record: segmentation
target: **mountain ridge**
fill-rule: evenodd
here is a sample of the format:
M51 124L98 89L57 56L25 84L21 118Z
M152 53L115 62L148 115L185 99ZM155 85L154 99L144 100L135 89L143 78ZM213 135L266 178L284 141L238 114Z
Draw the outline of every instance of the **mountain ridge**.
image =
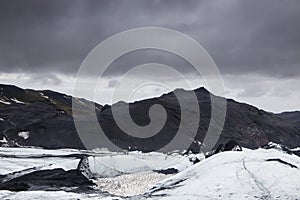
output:
M83 149L85 148L77 134L72 115L72 99L77 103L88 108L94 102L49 90L40 90L22 89L16 86L0 84L0 144L5 146L40 146L46 148L76 148ZM232 99L226 99L227 103L227 113L224 127L220 138L217 144L225 143L229 140L234 140L239 144L246 147L254 149L271 142L283 144L291 148L299 146L300 140L300 127L298 121L298 115L292 117L284 112L279 114L270 113L249 104L238 102ZM172 139L177 131L180 120L180 107L173 91L158 97L138 101L131 103L123 103L124 105L129 105L131 117L136 124L143 126L149 124L149 108L155 104L159 104L166 108L168 119L165 126L160 132L160 138L152 138L151 146L149 142L126 136L118 127L113 118L111 108L117 105L122 107L122 104L102 105L95 103L98 120L105 133L118 147L126 149L148 151L158 150L165 142ZM211 93L203 87L193 90L197 97L199 106L201 113L198 131L193 143L189 149L193 151L199 151L199 142L202 142L208 127L211 115L211 102L210 97ZM187 91L183 89L177 89L184 95L186 95L193 91ZM23 132L29 132L28 138L21 137Z

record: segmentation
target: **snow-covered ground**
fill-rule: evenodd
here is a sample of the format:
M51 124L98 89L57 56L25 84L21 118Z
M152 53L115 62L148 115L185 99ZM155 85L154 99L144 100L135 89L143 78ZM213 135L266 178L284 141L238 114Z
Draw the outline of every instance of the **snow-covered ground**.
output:
M166 175L155 172L147 171L149 172L138 172L130 174L127 174L109 178L101 178L97 179L96 184L97 182L97 188L102 191L112 194L120 196L133 196L142 195L148 191L151 188L155 186L155 184L173 175Z
M298 156L294 155L290 155L277 150L271 149L267 150L261 149L256 150L245 150L241 152L224 152L211 157L162 182L149 192L150 195L159 195L159 197L154 199L196 199L262 199L300 199L300 160ZM279 159L293 165L295 167L276 161Z
M0 189L0 199L78 199L151 199L155 200L162 199L193 199L197 200L202 199L283 199L289 199L293 200L300 199L300 158L295 155L291 155L275 149L264 149L252 150L244 149L240 152L223 152L206 159L201 155L197 155L202 161L194 165L189 161L191 156L183 156L177 153L168 155L154 152L146 154L139 152L122 153L103 151L56 150L48 150L28 148L0 148L0 175L15 173L35 168L34 170L61 168L67 170L76 168L79 162L78 158L71 156L81 154L88 156L89 169L94 176L93 181L97 184L92 191L78 193L63 191L34 191L12 192ZM174 168L178 170L177 174L166 175L153 172L154 170Z
M46 199L51 200L100 200L98 199L105 200L121 200L121 198L115 197L108 197L97 193L93 194L75 193L71 192L59 191L36 191L20 192L0 191L0 199L3 200L42 200Z
M35 167L44 166L43 169L48 168L60 167L66 170L75 169L79 162L77 155L85 155L88 157L89 165L91 171L95 177L114 177L119 175L163 169L174 168L180 171L192 166L188 156L183 156L177 153L168 155L161 153L151 152L153 153L142 153L137 151L133 152L110 152L106 150L99 150L89 151L70 149L49 150L32 148L12 148L0 147L0 175L2 175Z
M89 162L90 168L92 172L95 176L106 177L113 177L118 175L149 171L156 170L166 169L170 168L174 168L181 171L193 165L192 164L187 156L183 156L178 154L172 154L168 155L161 153L151 152L153 153L129 152L130 153L122 154L124 153L102 156L89 156Z

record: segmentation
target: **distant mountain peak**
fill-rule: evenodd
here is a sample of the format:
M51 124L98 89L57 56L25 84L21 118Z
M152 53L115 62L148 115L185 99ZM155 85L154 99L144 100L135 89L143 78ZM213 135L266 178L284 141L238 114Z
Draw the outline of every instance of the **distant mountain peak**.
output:
M194 91L198 92L211 93L204 87L200 87L194 90Z

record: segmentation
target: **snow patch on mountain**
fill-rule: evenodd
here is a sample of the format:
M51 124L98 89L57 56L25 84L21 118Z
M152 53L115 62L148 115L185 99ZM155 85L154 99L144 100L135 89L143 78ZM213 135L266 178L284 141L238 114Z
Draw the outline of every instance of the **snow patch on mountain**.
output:
M300 151L300 147L295 147L297 148L289 149L292 151Z
M5 137L3 135L3 139L1 141L0 139L0 143L7 143L7 141Z
M23 132L19 132L18 135L18 136L24 138L22 139L27 140L30 136L30 132L28 131L21 131Z
M0 103L8 105L12 104L11 103L2 99L0 99Z
M19 101L19 100L15 98L11 98L11 102L12 101L19 104L27 104L25 102Z
M48 99L49 99L49 97L45 95L43 94L45 93L40 92L39 93L43 98Z

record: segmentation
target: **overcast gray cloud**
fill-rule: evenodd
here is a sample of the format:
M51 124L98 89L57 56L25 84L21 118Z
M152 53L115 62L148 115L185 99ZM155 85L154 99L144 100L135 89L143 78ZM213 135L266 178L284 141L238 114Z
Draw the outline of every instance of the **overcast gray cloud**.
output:
M27 0L29 1L3 0L0 7L0 62L1 72L12 72L21 70L26 72L49 71L55 71L65 73L75 73L83 59L94 46L111 35L130 28L146 26L159 26L172 28L192 36L206 48L218 65L223 73L234 73L257 72L279 77L300 75L300 28L299 24L300 18L300 2L296 0L283 1L277 0L247 0L181 1L167 0L161 1L157 0L151 1L141 0L119 1L115 0L107 1L90 0L84 1L57 0L51 1Z
M262 77L272 77L272 80L280 80L289 83L300 76L300 1L296 0L196 0L91 0L53 0L49 1L31 0L22 1L18 0L1 0L0 5L0 74L26 74L26 81L37 81L51 85L66 85L60 77L74 76L86 55L99 43L110 36L119 32L133 28L149 26L157 26L175 29L190 36L202 44L215 61L224 76L228 75L231 77L257 74L257 81ZM144 51L134 52L124 56L114 62L105 75L115 76L123 73L133 67L144 63L155 62L172 66L182 73L193 73L192 67L186 62L178 57L164 52L145 50ZM236 96L251 97L258 97L266 93L272 83L265 84L258 88L248 83L239 82L238 85L244 87ZM108 86L112 86L114 82L110 82Z

